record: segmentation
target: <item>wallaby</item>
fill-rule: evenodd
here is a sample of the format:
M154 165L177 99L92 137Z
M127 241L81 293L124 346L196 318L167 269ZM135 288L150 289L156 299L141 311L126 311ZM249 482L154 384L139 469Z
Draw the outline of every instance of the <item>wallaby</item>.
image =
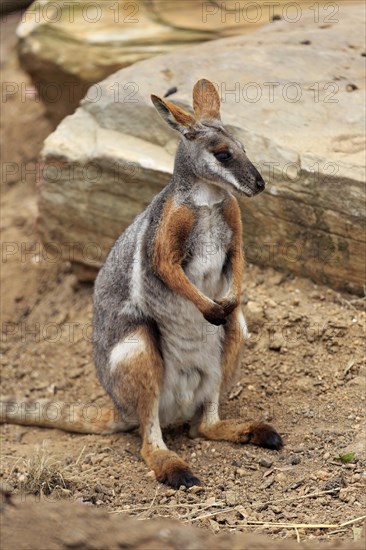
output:
M60 402L58 416L49 422L39 408L23 410L11 401L3 406L3 421L57 427L70 431L104 433L128 430L139 426L142 439L142 456L159 481L176 488L183 485L187 487L201 483L185 462L165 445L160 428L179 423L190 422L190 435L245 444L249 443L272 449L281 449L282 438L271 425L263 423L243 423L239 419L219 420L219 400L234 378L247 329L240 303L244 264L241 215L234 193L251 197L264 190L265 184L260 174L248 159L242 145L224 127L220 118L220 98L213 84L204 78L195 83L193 91L194 116L171 102L152 95L152 102L164 120L181 134L171 181L133 222L116 241L97 277L94 290L93 344L95 365L100 382L113 400L115 408L104 408L93 422L81 415L82 405L74 408L71 420L68 408ZM41 409L50 402L40 400Z

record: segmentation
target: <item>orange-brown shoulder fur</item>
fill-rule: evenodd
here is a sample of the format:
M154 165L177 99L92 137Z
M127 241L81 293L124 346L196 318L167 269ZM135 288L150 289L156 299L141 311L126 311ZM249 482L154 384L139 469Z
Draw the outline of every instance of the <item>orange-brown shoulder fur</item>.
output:
M181 264L184 256L184 246L187 238L194 224L195 220L193 211L187 205L175 205L173 197L169 197L165 206L155 240L154 246L153 261L156 271L171 290L193 302L206 319L214 320L222 316L222 308L216 303L208 298L193 285L185 274Z

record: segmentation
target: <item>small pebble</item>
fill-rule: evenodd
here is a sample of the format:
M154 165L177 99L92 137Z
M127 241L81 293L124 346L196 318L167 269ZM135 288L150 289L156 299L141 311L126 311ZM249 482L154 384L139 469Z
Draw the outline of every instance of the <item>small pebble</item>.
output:
M272 465L273 463L274 462L264 457L259 460L259 465L266 468L270 468Z
M237 501L237 496L235 491L227 491L225 497L227 505L231 506L235 506L238 502Z
M283 343L283 338L281 334L279 333L274 333L271 338L269 344L269 349L273 351L280 351Z
M268 507L268 503L256 502L253 505L253 509L259 512L266 510Z
M263 482L260 486L261 491L263 488L264 490L267 489L272 486L275 481L275 479L274 477L270 477L270 478Z
M214 532L214 533L218 533L220 530L220 525L215 520L209 519L209 521L210 525Z
M280 473L276 474L276 480L280 482L286 481L286 475L282 472L278 472Z
M301 461L300 457L298 455L294 454L289 456L289 463L292 465L296 465L300 463Z
M340 476L335 476L327 480L324 486L324 490L331 490L336 489L340 487L344 487L347 485L345 480L343 476L339 475Z
M330 474L326 471L322 470L319 470L314 473L314 475L315 479L319 479L325 481L329 479Z
M196 485L193 485L189 490L190 493L196 494L204 491L205 490L204 487Z
M348 502L349 501L349 497L348 492L346 488L341 488L338 494L338 498L342 501L344 502Z

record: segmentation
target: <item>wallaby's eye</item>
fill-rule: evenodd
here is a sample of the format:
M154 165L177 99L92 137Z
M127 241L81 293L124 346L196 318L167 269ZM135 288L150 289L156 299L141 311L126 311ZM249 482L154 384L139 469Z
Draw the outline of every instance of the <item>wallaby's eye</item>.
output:
M232 154L228 151L219 151L221 152L214 153L215 158L221 162L225 162L230 160L232 158Z

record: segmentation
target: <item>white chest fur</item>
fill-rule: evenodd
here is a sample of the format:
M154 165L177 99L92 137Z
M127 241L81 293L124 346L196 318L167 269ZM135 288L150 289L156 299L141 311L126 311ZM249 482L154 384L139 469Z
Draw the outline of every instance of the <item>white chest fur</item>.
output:
M226 281L222 271L225 261L232 233L224 219L221 210L218 205L209 207L204 205L200 207L200 213L194 233L192 245L192 257L187 267L186 272L187 276L204 294L213 299L223 296L226 291Z
M192 200L196 206L206 206L211 207L217 204L222 202L228 196L228 192L222 189L216 185L207 183L202 181L198 181L192 190Z

